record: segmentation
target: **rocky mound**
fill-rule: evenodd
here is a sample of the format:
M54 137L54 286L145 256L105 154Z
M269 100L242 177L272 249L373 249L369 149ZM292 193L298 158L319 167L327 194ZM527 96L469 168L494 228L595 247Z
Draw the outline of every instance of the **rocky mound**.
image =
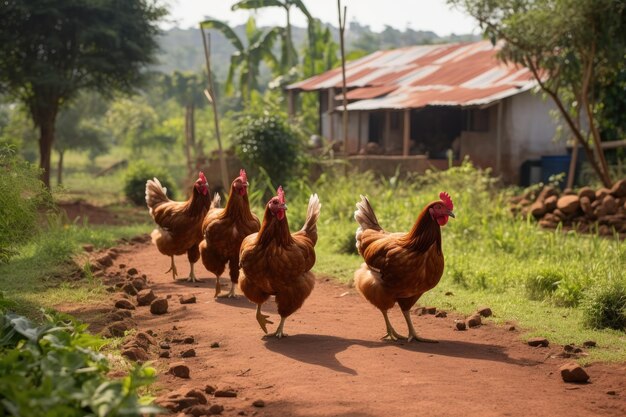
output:
M583 187L577 192L567 189L560 193L555 187L546 186L539 190L529 191L523 195L510 198L510 207L512 212L526 217L531 216L537 220L542 227L554 229L561 223L565 229L573 229L585 233L598 233L605 236L609 236L616 232L622 235L626 234L626 178L616 182L611 189L605 188L594 190L589 187Z

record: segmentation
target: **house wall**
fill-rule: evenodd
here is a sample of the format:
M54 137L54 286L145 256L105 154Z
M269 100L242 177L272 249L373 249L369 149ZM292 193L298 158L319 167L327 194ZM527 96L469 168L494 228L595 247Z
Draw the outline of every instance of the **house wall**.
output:
M554 142L557 124L550 115L550 111L556 108L551 101L545 101L539 96L528 91L508 98L502 101L501 173L496 172L497 120L498 104L489 107L489 129L485 132L474 132L462 131L461 136L461 154L463 158L466 154L478 166L485 168L489 167L493 168L495 174L501 174L504 181L508 183L519 183L521 165L528 159L538 159L545 155L561 155L566 153L565 142Z
M501 160L501 173L495 172L497 157L496 153L497 139L498 105L497 103L483 110L488 112L488 129L482 132L462 131L459 138L459 153L462 158L467 155L478 166L483 168L492 167L495 174L501 174L506 183L520 183L520 168L524 161L531 159L538 159L545 155L560 155L566 153L565 142L554 142L557 125L549 114L556 106L549 100L544 100L538 95L528 91L502 100ZM348 151L350 155L358 154L360 149L367 144L369 136L369 112L361 112L360 144L358 112L349 112ZM334 131L332 136L330 130L330 115L327 114L328 90L321 92L322 114L322 136L341 142L343 138L341 113L332 114ZM401 154L403 139L403 121L402 112L398 112L398 123L391 123L388 141L384 141L384 132L378 143L385 147L386 154ZM411 139L419 137L419 132L411 132Z

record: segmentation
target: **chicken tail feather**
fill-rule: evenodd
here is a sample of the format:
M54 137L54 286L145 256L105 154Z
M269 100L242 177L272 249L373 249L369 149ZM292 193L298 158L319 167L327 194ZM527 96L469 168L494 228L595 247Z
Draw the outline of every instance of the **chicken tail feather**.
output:
M307 210L307 214L305 222L301 230L308 236L316 243L317 239L317 228L316 223L319 217L321 208L321 204L319 198L317 194L312 194L310 197Z
M361 201L356 204L357 209L354 213L354 217L359 225L356 231L356 245L357 249L361 254L361 236L364 230L372 229L379 231L383 230L379 223L372 207L371 206L367 197L361 195Z
M219 193L216 192L212 200L210 205L210 209L219 208L221 208L221 198L219 194Z
M366 196L361 195L361 201L356 204L357 209L354 213L354 217L359 225L361 230L373 229L379 231L383 230L379 224L376 216L373 209L370 204Z
M147 180L146 184L145 195L145 199L151 215L153 210L161 204L170 201L167 195L167 188L162 186L159 180L156 177L151 180Z

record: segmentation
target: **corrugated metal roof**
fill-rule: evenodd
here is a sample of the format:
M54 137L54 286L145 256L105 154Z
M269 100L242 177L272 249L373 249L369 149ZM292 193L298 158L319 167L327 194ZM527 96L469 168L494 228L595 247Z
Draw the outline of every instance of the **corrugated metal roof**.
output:
M496 56L499 46L493 46L488 40L473 43L434 45L423 45L376 52L346 64L346 77L347 87L353 89L347 93L349 100L359 100L348 105L348 110L358 110L418 108L430 105L447 106L470 106L487 104L529 89L536 85L532 75L527 69L505 64L498 60ZM314 77L289 85L287 89L310 91L341 87L342 76L340 67Z

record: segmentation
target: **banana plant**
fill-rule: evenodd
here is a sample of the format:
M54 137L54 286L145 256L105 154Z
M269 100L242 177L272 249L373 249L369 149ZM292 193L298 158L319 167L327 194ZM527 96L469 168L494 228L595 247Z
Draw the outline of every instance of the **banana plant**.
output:
M272 70L279 69L279 63L272 51L275 40L283 36L284 29L277 27L264 31L257 28L254 18L250 17L246 25L246 41L244 47L244 41L224 22L212 19L201 22L202 28L218 30L226 37L235 49L231 57L227 80L225 85L226 93L230 95L234 92L235 77L239 74L239 90L246 106L250 101L251 91L258 88L258 82L259 70L261 62L266 62Z
M287 19L285 31L283 37L281 59L281 68L284 73L299 63L296 50L293 44L290 17L290 10L292 6L296 7L301 12L305 15L308 20L308 39L310 48L314 41L312 27L313 18L304 4L302 0L240 0L231 7L233 11L244 9L256 9L270 7L279 7L285 10Z

